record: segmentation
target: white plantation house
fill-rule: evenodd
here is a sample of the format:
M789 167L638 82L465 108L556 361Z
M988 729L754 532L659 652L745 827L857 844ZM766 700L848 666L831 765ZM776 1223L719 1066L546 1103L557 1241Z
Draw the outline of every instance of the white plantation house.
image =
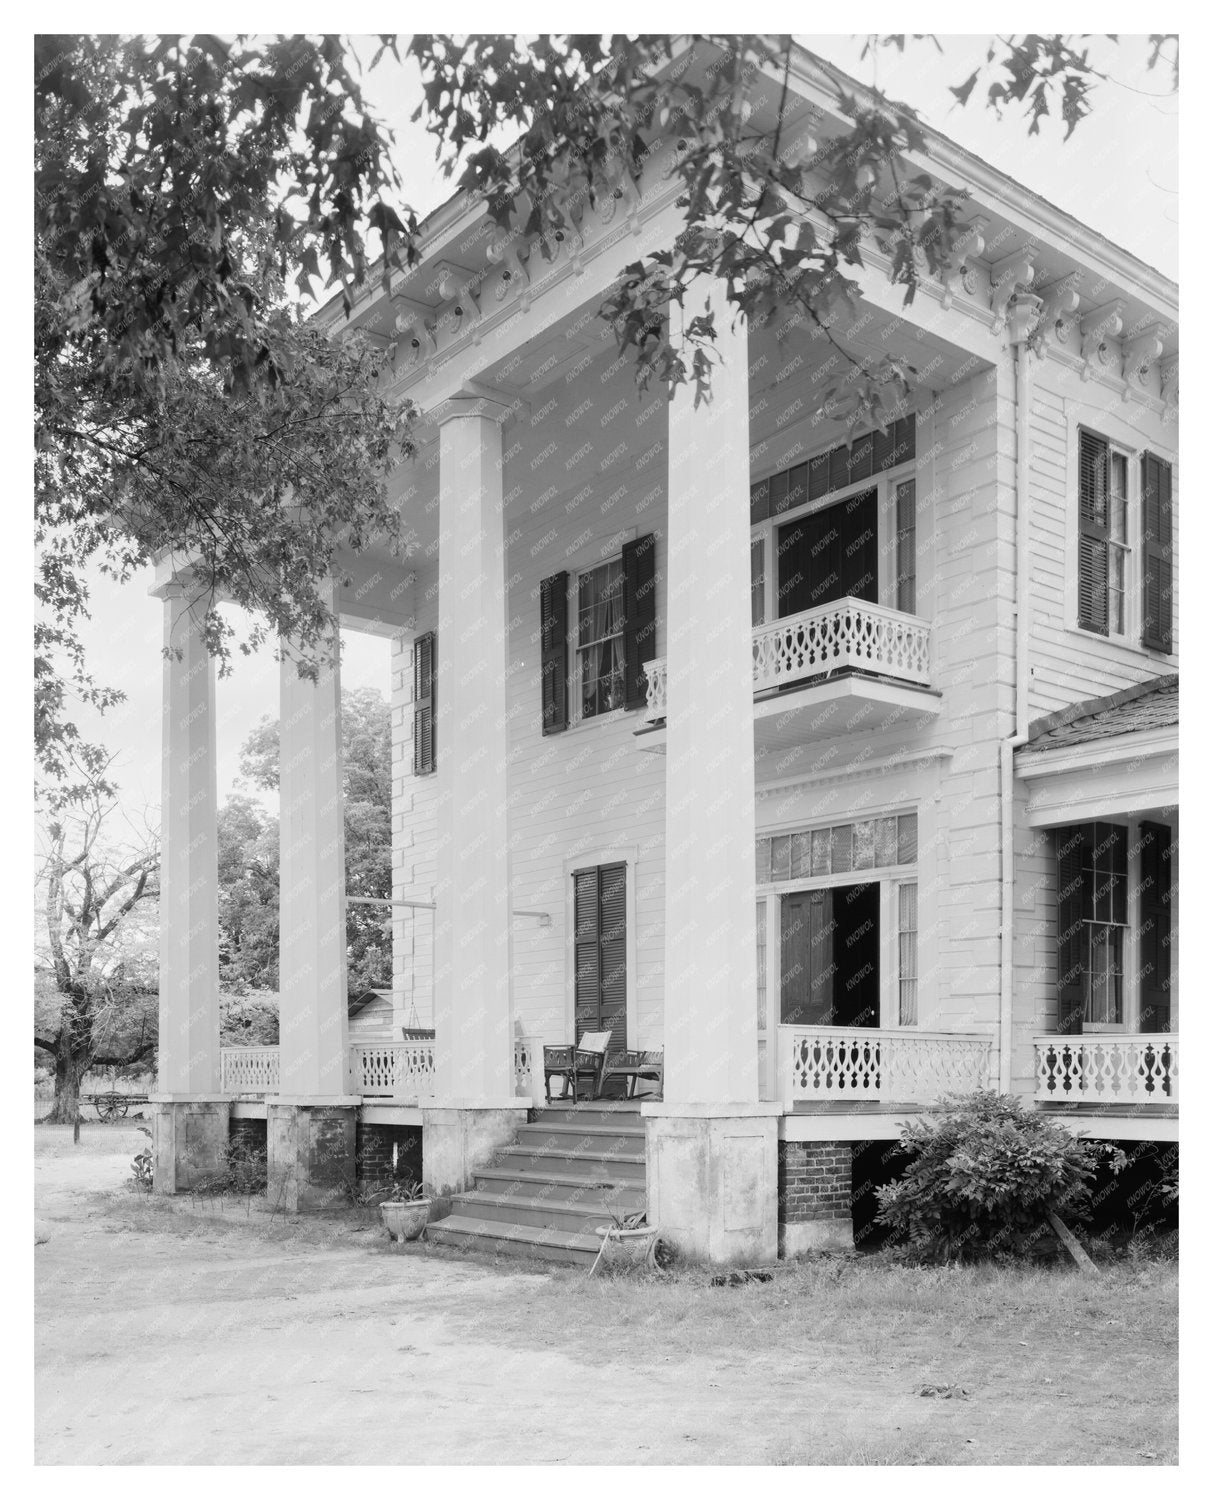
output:
M156 1188L184 1188L234 1130L267 1130L272 1188L290 1208L309 1208L407 1141L437 1199L431 1238L573 1258L594 1254L605 1202L638 1207L688 1254L735 1262L850 1242L853 1154L951 1093L998 1086L1094 1138L1177 1139L1177 287L1164 276L933 132L921 169L971 194L971 232L949 275L905 305L877 246L865 246L860 316L834 334L849 349L901 354L921 372L913 396L882 430L851 429L816 414L839 356L794 317L748 328L708 283L720 354L710 405L638 386L597 307L625 266L672 239L680 224L668 144L546 259L498 236L480 203L460 195L429 216L419 269L318 315L336 338L352 326L399 344L393 389L425 413L418 455L395 475L407 557L351 555L333 585L344 626L391 636L393 653L395 978L388 1039L352 1041L347 1013L338 670L301 680L285 644L282 677L281 1046L220 1051L217 1014L214 675L193 625L188 581L164 564L165 688L162 1006ZM833 69L795 50L791 127L838 131ZM774 88L757 79L754 110L770 109Z

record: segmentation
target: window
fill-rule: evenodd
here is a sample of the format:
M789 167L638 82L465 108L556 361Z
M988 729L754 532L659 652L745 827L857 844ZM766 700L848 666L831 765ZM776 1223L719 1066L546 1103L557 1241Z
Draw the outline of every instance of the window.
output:
M591 718L622 706L624 689L623 574L621 561L615 560L580 574L578 578L577 633L576 641L579 678L579 701L581 718Z
M918 888L916 883L906 883L898 886L898 921L899 1007L898 1023L902 1026L915 1026L918 1018L917 985Z
M1128 632L1125 605L1129 555L1128 496L1128 455L1111 447L1107 440L1087 431L1080 431L1079 517L1079 626L1106 635L1123 636Z
M1085 1027L1104 1028L1122 1027L1125 1023L1125 934L1128 923L1128 831L1123 825L1095 822L1063 830L1058 836L1058 948L1059 954L1058 1031L1082 1031Z

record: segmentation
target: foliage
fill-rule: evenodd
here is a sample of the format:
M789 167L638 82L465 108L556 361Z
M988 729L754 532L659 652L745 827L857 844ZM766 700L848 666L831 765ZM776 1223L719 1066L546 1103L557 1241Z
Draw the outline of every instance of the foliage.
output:
M1023 1254L1049 1232L1049 1212L1070 1220L1085 1219L1100 1148L1076 1138L1046 1117L1024 1111L1017 1098L988 1091L950 1098L940 1116L908 1122L900 1142L913 1159L898 1182L877 1188L880 1221L908 1234L912 1248L925 1257L949 1261L1001 1252Z
M193 1190L197 1194L207 1195L230 1194L245 1196L257 1195L266 1192L268 1180L268 1158L266 1145L251 1141L244 1137L236 1137L228 1140L223 1150L219 1168L214 1174L196 1183Z
M415 1203L421 1201L425 1196L423 1184L411 1178L400 1178L393 1181L388 1187L385 1195L380 1201L390 1203Z
M129 1066L152 1057L156 1044L155 1014L145 1001L155 972L151 944L134 932L139 909L158 896L159 849L154 835L146 829L125 840L114 839L108 827L116 810L100 776L87 783L77 803L51 798L40 831L44 959L53 975L56 1005L36 1005L34 1043L55 1061L55 1100L48 1120L77 1123L81 1080L91 1066Z
M68 718L72 696L105 708L117 696L92 680L77 631L88 607L87 566L125 578L163 549L191 566L195 595L210 603L223 594L257 613L246 647L277 631L295 636L311 656L329 650L334 620L318 590L337 548L397 534L384 483L389 464L407 447L408 409L386 403L376 389L383 354L356 340L330 340L291 304L288 282L307 290L325 267L347 298L366 271L365 231L378 230L385 269L410 262L414 222L401 220L383 197L397 182L388 154L390 137L365 109L349 48L335 38L285 37L263 44L205 36L148 38L42 36L35 48L35 332L37 601L35 649L36 743L42 772L77 792L105 761ZM213 608L207 615L208 645L224 659L231 648L230 628Z
M154 1189L154 1154L151 1146L145 1146L133 1159L131 1165L133 1176L132 1189L148 1193ZM145 1127L139 1126L140 1132L151 1139L153 1133Z
M220 995L220 1041L222 1046L276 1046L279 1042L279 1019L278 996L274 993L252 991L241 995Z
M250 798L230 798L221 814L220 857L221 917L224 945L220 965L225 984L277 988L278 926L278 827ZM342 691L342 716L346 891L352 896L391 898L391 711L383 695L371 687ZM351 995L392 985L392 957L388 909L352 904L347 907L348 990ZM255 785L271 791L278 788L278 722L267 717L246 737L241 754L242 774Z

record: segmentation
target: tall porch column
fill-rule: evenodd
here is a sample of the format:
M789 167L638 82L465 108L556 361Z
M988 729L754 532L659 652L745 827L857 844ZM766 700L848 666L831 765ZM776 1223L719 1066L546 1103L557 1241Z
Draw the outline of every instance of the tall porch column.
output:
M280 988L279 1098L269 1100L268 1126L270 1197L289 1211L322 1207L341 1194L353 1173L356 1108L361 1099L351 1093L349 1070L343 776L339 660L322 661L316 679L299 675L300 651L291 641L281 641L279 757L280 829ZM335 598L332 583L327 586L330 608Z
M668 474L665 1003L665 1102L647 1106L649 1216L686 1254L721 1261L772 1258L777 1249L777 1105L760 1104L757 1062L753 704L750 584L748 338L716 283L710 289L720 363L713 370L711 403L695 411L693 389L679 388L669 409Z
M218 911L214 665L203 636L205 605L192 605L189 578L170 578L154 590L164 605L162 744L162 803L158 1075L155 1105L155 1191L169 1193L192 1186L195 1177L213 1172L227 1139L229 1105L219 1094Z
M434 1107L425 1112L423 1127L424 1174L428 1187L440 1196L466 1187L476 1166L514 1131L527 1102L514 1097L507 803L508 726L506 703L508 661L501 427L511 408L482 398L456 398L440 409L439 581L435 695L435 739L438 777L434 1013L437 1079Z

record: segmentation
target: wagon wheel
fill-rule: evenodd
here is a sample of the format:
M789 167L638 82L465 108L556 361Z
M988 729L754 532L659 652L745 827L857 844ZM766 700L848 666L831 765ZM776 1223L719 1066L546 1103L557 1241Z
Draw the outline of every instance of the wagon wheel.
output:
M104 1122L110 1121L118 1116L121 1102L117 1095L111 1094L98 1096L95 1102L99 1119ZM125 1115L125 1107L120 1111Z
M117 1115L123 1118L127 1115L130 1103L130 1097L125 1095L114 1099L114 1109Z

